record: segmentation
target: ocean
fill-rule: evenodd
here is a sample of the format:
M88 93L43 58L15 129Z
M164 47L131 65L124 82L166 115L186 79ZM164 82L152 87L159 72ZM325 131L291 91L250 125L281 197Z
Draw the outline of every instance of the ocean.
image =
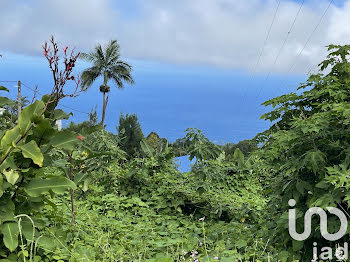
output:
M294 76L273 75L266 81L266 74L258 74L252 75L248 72L218 68L198 66L187 66L136 60L128 60L134 67L133 75L135 80L135 85L131 86L126 85L124 90L119 90L110 83L112 87L106 117L107 130L115 133L120 113L137 114L145 136L153 131L172 142L179 138L184 137L186 128L193 127L201 129L210 140L218 144L223 144L229 142L236 143L241 140L253 138L256 134L269 128L270 123L259 119L262 114L271 109L260 106L261 102L280 94L286 93L296 89L298 83L305 80L305 76L298 75ZM0 62L0 81L20 80L28 87L22 86L23 93L30 101L34 93L27 87L33 88L36 84L42 94L48 92L52 86L51 74L47 66L47 61L40 57L32 57L10 54L5 56ZM102 81L98 79L96 83L87 91L76 98L64 98L62 104L87 113L96 107L100 117L102 98L102 94L97 90ZM77 122L88 120L87 114L70 110L63 107L66 112L72 111L73 115L70 120ZM0 82L0 84L11 88L11 98L16 98L16 83ZM80 61L77 69L78 73L89 65ZM67 90L72 89L71 85L67 85ZM70 121L66 121L62 124L67 125Z

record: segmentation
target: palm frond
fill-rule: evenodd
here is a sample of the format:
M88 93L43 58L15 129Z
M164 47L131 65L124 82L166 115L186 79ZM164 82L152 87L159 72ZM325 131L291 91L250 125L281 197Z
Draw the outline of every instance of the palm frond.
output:
M100 76L104 76L105 72L108 80L113 80L119 89L123 89L125 81L126 82L133 85L134 81L131 75L132 67L127 62L120 60L120 47L117 40L112 40L103 48L99 43L95 48L93 52L87 54L83 53L81 58L88 61L92 62L93 66L87 69L83 72L81 77L82 81L82 87L86 89L90 87L95 80Z
M119 89L123 89L124 87L123 82L126 82L130 84L134 84L134 81L131 75L131 70L130 72L129 68L121 66L113 66L108 72L108 77L111 79L113 79Z
M105 55L103 51L102 47L99 43L95 48L95 52L94 53L96 60L99 60L101 62L103 61L104 64L105 60Z
M112 40L107 46L105 50L105 56L106 60L105 60L108 65L113 63L114 60L119 59L120 53L119 51L120 47L116 40Z
M79 58L80 59L91 62L94 62L95 60L94 54L92 53L80 53Z
M114 74L111 78L115 83L117 85L118 89L124 89L124 85L122 81L121 82L121 78L117 77L119 76Z
M89 68L85 70L84 70L81 76L82 83L81 84L83 90L85 90L89 88L97 78L103 74L101 68L94 66L93 66Z

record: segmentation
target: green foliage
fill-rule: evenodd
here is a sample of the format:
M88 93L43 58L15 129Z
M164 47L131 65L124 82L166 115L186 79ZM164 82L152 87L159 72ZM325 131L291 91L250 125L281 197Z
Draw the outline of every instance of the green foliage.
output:
M347 176L348 170L350 141L349 137L350 125L350 108L349 104L350 96L349 84L350 70L350 64L347 58L350 53L350 46L342 46L330 45L328 58L320 64L321 70L328 70L327 74L320 73L310 76L306 83L299 87L300 94L293 93L272 99L264 103L267 106L273 106L274 110L264 115L264 119L275 121L275 125L271 129L260 136L264 142L262 150L258 154L265 160L265 164L271 168L274 174L272 188L274 193L271 207L278 207L277 211L273 217L280 217L280 220L271 220L272 225L276 226L275 241L288 251L288 261L292 258L312 259L312 243L317 242L319 246L328 246L333 247L335 243L326 241L320 236L318 221L313 220L313 233L306 241L299 243L292 241L286 229L288 224L288 200L292 198L297 201L297 209L302 215L308 207L317 206L324 208L328 206L337 206L349 213L348 202L349 196L347 188ZM336 231L339 226L336 220L330 219L328 227L331 232ZM297 231L302 232L303 216L297 218ZM345 239L349 236L346 234Z
M155 132L151 132L146 138L147 143L156 151L160 151L165 144L169 144L168 141L164 138L160 138L158 134Z
M222 145L222 149L225 153L226 159L228 160L232 160L234 155L235 150L238 148L246 157L250 155L253 152L258 149L257 142L254 140L242 140L236 144L230 143L228 143L223 146Z
M4 244L12 253L18 246L18 242L19 230L18 226L16 222L6 222L2 224L1 233L2 231Z
M77 189L75 183L66 178L62 177L54 177L56 178L44 179L32 179L29 184L25 187L25 191L29 196L33 197L37 197L41 195L50 191L59 194L66 192L67 188Z
M257 211L264 208L266 201L262 196L262 189L257 178L250 175L248 170L244 170L233 164L224 164L215 160L210 161L198 167L196 171L206 175L200 176L190 174L183 176L175 169L172 158L160 160L156 154L166 154L168 148L161 153L154 152L144 140L142 146L147 156L141 159L136 158L126 163L114 162L101 174L108 174L107 179L114 183L100 183L105 180L101 178L90 185L89 190L76 201L77 223L73 239L70 243L70 252L77 257L84 257L86 261L112 261L116 260L131 261L193 261L191 249L195 258L200 260L217 256L224 261L244 260L248 261L256 257L267 258L264 249L266 241L256 225L261 219ZM59 222L56 227L60 230L68 226L69 213L64 211L66 206L62 203L59 207L59 213L64 215L56 218ZM57 213L53 207L47 206L48 213ZM64 252L62 248L58 253Z
M6 130L12 127L13 127L15 119L16 119L15 115L10 112L10 109L14 107L15 105L15 101L13 101L10 99L6 97L1 97L0 95L0 107L1 111L0 120L0 130ZM2 86L0 86L0 91L2 91L9 92L9 91L6 87Z
M140 151L140 143L141 141L144 137L141 127L136 114L132 114L130 115L128 114L124 115L122 113L119 119L119 125L117 126L118 134L121 139L121 143L120 145L121 149L125 151L128 155L130 157L138 155Z
M189 145L187 140L185 139L187 138L178 138L180 139L176 139L176 141L170 145L172 148L176 157L179 157L184 156L188 154L188 147Z
M154 132L151 132L146 138L148 144L155 150L157 150L160 146L160 138L158 134Z
M42 212L42 207L47 203L57 194L64 194L68 188L76 188L75 184L64 177L59 173L51 174L48 178L43 171L43 168L49 164L54 167L55 162L50 161L50 156L54 150L65 150L67 145L73 146L72 138L73 134L68 137L64 132L60 132L55 129L55 122L61 114L53 108L50 114L54 117L49 118L45 117L45 113L48 109L47 105L42 101L37 101L26 107L19 116L17 124L12 128L1 134L0 141L0 220L1 228L0 243L1 257L10 259L11 253L19 249L18 245L20 230L18 223L18 215L27 215L36 217L38 224L43 223L47 219ZM22 245L29 244L34 241L21 238ZM74 138L79 141L76 136L74 133ZM42 247L39 242L38 248Z
M90 120L79 124L72 123L65 131L58 131L55 126L56 120L70 117L61 110L56 110L51 98L47 96L24 108L18 119L8 109L1 119L0 144L0 261L187 261L311 261L313 242L321 246L335 247L337 243L324 240L320 234L319 219L312 220L312 234L306 241L291 240L288 230L288 199L295 199L297 203L297 232L303 232L303 215L308 208L316 206L323 208L335 206L349 213L350 135L350 61L350 46L330 45L328 58L320 64L321 73L312 75L297 91L267 101L263 104L274 108L261 117L272 122L273 126L252 140L243 140L237 144L215 145L198 129L189 128L185 137L177 140L170 146L154 132L144 137L136 115L120 115L117 136L97 126L96 114L91 115ZM196 161L190 172L180 173L175 166L174 155L187 155ZM327 229L332 233L339 229L339 220L329 216ZM7 109L15 103L4 96L0 102ZM117 49L96 48L96 52L116 54ZM109 92L109 86L102 85L103 94ZM348 231L341 241L346 241L349 236ZM0 85L0 91L9 91Z
M50 145L55 148L59 148L64 150L71 151L76 147L79 141L77 138L77 134L71 131L65 131L65 130L60 132L53 137L51 138Z
M90 114L89 115L89 121L85 121L81 123L77 124L73 122L70 122L69 126L65 129L67 130L82 134L83 135L87 135L99 129L98 124L97 114L96 109L93 112L92 110Z
M185 137L186 141L186 142L189 146L188 148L188 152L190 160L194 159L195 158L200 161L205 160L215 159L219 156L221 152L220 148L216 145L210 142L199 129L192 128L188 128L186 131L187 133Z

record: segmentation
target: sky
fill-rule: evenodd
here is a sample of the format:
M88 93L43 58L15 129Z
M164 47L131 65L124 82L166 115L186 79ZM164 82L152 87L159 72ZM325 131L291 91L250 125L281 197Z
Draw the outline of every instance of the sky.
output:
M134 86L128 86L123 90L112 89L107 115L107 128L114 132L120 113L134 113L138 115L145 134L154 131L171 140L182 137L187 127L199 127L212 139L221 143L251 138L268 127L269 123L259 120L259 116L267 110L258 105L268 98L295 90L299 83L304 82L309 72L316 72L317 66L326 56L328 44L347 44L350 36L350 1L302 0L295 1L287 0L147 0L51 0L24 0L10 1L0 0L0 55L0 84L6 80L20 80L32 89L37 84L42 94L51 89L52 81L46 62L42 55L41 45L53 34L61 47L74 47L76 51L89 52L98 43L105 44L112 39L117 39L121 47L122 58L133 65ZM74 99L67 99L61 103L83 112L89 112L96 106L100 114L102 97L97 90L101 83L97 81L89 91ZM87 118L86 114L75 111L72 120L81 122ZM90 64L79 62L75 72L80 72ZM23 93L31 98L32 92L24 87Z

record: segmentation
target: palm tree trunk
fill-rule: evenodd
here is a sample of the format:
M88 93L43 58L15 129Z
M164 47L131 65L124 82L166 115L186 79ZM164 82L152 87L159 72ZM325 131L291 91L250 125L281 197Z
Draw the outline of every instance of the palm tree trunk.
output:
M107 93L103 92L103 106L102 115L101 126L104 130L105 112L106 114L106 101L105 94Z
M105 89L103 93L103 106L102 115L101 126L104 130L104 126L105 116L107 103L106 102L106 91L105 93L107 86L107 75L105 71L104 76L104 85Z

